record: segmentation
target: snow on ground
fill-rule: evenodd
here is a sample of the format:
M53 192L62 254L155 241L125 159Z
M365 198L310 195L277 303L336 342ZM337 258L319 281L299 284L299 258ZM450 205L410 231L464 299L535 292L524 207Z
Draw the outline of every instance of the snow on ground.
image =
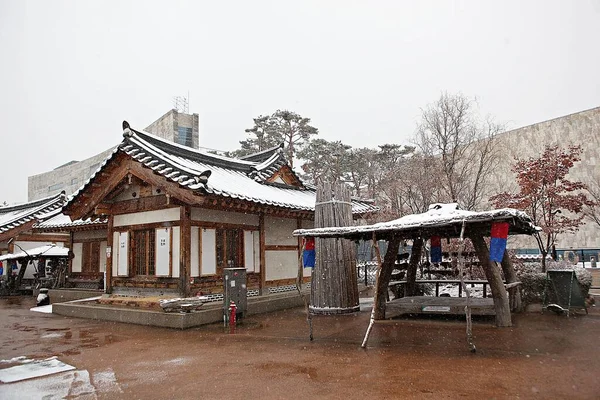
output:
M11 383L42 376L54 374L75 369L76 368L60 361L55 357L42 360L36 360L32 362L27 362L23 364L0 370L0 383Z
M14 398L27 399L43 399L48 400L69 398L70 399L95 399L110 394L122 394L123 392L117 382L114 372L110 369L91 374L86 370L75 370L75 367L63 363L54 357L44 360L32 360L22 356L7 360L0 360L0 364L7 363L11 364L20 363L21 365L0 370L0 399Z
M51 304L49 305L34 307L30 308L30 311L38 312L43 313L52 313L52 306Z

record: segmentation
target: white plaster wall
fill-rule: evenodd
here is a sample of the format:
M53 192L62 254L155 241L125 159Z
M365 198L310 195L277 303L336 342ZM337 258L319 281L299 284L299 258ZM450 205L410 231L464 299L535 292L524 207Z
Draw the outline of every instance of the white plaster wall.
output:
M215 247L216 243L216 233L215 229L201 229L200 234L201 232L202 237L201 241L202 245L201 264L201 275L212 275L216 274L216 251Z
M281 251L267 251L265 255L266 263L266 280L274 280L294 278L297 276L298 270L298 255L297 251Z
M258 235L258 232L252 231L244 231L244 259L245 267L248 272L254 272L255 268L255 257L254 250L255 252L254 241L254 235Z
M282 218L278 218L267 216L265 218L265 245L298 245L298 239L291 234L297 227L297 223L296 219Z
M99 269L101 273L106 271L107 254L106 256L107 241L102 241L100 244Z
M119 232L113 232L113 239L111 251L112 259L112 276L115 276L114 277L118 276L118 265L119 243Z
M113 223L115 227L121 226L136 225L151 223L155 223L171 221L178 221L180 217L180 212L179 208L171 208L167 209L125 214L114 216L114 219Z
M199 261L200 253L199 255L200 247L200 231L199 227L193 226L191 228L191 249L190 253L191 261L191 267L190 269L191 277L199 277Z
M170 228L157 228L155 231L155 270L157 276L169 276L170 244Z
M255 214L248 214L236 212L231 212L218 210L199 208L192 208L191 213L191 220L196 221L213 222L220 223L242 225L251 225L259 227L259 216Z
M172 227L172 244L173 242L172 251L172 277L180 277L180 227Z
M83 245L83 243L75 243L74 242L72 252L73 250L74 257L72 261L72 272L81 272L82 270Z

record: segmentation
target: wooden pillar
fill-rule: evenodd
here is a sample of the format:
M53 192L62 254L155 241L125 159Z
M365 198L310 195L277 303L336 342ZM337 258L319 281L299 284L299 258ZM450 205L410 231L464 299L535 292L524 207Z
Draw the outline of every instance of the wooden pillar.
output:
M376 301L374 305L375 309L374 319L378 320L385 319L385 309L388 287L397 257L399 246L401 241L400 237L396 235L392 235L388 242L388 245L386 253L384 257L376 284Z
M181 290L184 297L189 297L191 292L190 284L191 274L191 210L189 206L180 206L180 276L182 281Z
M107 251L105 255L106 259L106 271L105 275L106 283L105 281L106 291L108 294L112 293L112 267L113 254L115 250L113 240L113 223L114 219L113 215L108 215L107 232L107 249L110 249L110 252Z
M259 215L259 253L260 275L260 282L259 291L261 295L265 295L269 293L266 292L266 268L265 239L265 218L264 213L261 212Z
M416 291L416 275L418 264L420 260L424 242L423 238L413 238L413 243L409 263L407 270L406 279L405 294L404 292L405 297L414 296Z
M484 240L482 235L475 234L469 237L473 244L480 263L484 270L491 289L496 316L496 326L501 327L508 327L512 326L510 309L508 295L503 283L499 269L490 261L489 251L486 243Z
M505 250L502 260L501 265L505 279L507 284L518 282L518 279L507 250ZM509 296L509 300L511 311L519 312L522 311L522 303L521 298L520 289L518 286L508 290Z
M72 272L72 264L74 256L73 243L73 239L74 233L75 232L71 231L69 233L69 237L67 245L69 252L67 271L69 271L66 273L70 276L71 276Z

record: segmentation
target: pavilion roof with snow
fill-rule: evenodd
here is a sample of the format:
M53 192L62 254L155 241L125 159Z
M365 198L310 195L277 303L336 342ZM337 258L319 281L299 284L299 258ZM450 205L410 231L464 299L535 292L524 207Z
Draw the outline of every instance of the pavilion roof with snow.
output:
M345 238L355 240L361 239L366 240L372 239L374 234L378 239L388 239L393 234L408 239L419 237L439 236L451 238L460 236L463 223L465 223L467 234L471 231L476 230L488 237L493 222L509 222L509 234L525 234L530 235L535 233L539 230L528 215L521 211L509 208L479 212L458 209L457 203L444 204L438 203L430 206L428 211L424 213L407 215L395 220L368 225L344 227L330 227L310 229L299 229L294 231L294 235L299 236L338 238Z

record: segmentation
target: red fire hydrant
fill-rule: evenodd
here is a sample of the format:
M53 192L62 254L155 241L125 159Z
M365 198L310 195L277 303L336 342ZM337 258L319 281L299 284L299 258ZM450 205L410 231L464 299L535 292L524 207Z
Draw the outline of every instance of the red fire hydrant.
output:
M231 301L228 309L230 314L229 315L229 320L230 332L231 334L235 333L236 317L236 315L237 307L234 301Z

